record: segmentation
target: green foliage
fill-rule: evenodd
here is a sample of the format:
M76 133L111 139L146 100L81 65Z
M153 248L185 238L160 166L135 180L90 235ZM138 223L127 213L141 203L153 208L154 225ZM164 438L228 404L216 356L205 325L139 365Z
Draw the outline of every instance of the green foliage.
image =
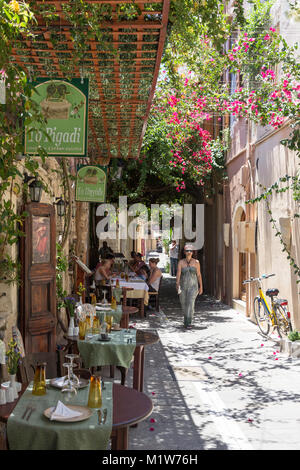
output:
M13 375L17 373L18 366L20 361L21 355L16 342L15 342L13 338L12 338L8 344L8 348L6 352L6 361L8 373L11 375Z
M64 254L60 244L58 242L56 245L56 290L57 310L59 310L66 305L64 299L66 298L67 294L66 290L63 289L63 274L67 272L68 266L68 259Z
M291 341L299 341L300 339L300 332L293 330L295 331L290 332L288 336L288 339Z

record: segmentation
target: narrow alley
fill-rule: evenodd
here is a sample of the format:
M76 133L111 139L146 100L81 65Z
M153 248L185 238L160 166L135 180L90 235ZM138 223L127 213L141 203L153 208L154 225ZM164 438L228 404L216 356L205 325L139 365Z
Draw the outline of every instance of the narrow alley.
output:
M299 449L300 418L297 412L300 398L300 360L289 358L279 352L279 339L266 340L259 334L257 326L231 308L206 296L198 297L196 304L194 329L183 330L180 306L175 289L175 280L165 274L162 287L160 316L150 312L144 321L137 320L137 326L157 329L161 341L149 347L145 354L145 393L153 399L154 409L152 416L130 432L130 450L199 450L203 449L238 450Z

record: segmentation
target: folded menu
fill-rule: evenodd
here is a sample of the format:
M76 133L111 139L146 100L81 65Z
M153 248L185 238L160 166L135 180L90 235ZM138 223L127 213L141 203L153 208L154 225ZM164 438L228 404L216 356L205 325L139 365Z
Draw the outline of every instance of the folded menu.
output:
M74 411L67 407L60 401L59 400L56 406L56 407L51 414L50 420L60 419L65 418L72 418L80 416L82 413L75 411Z

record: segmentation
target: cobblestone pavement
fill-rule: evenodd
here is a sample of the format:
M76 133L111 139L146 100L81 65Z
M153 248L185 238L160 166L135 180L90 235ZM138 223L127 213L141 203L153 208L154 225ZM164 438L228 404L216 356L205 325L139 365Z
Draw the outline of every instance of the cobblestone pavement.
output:
M175 279L164 274L161 297L161 313L147 313L147 318L131 321L136 327L156 329L160 337L160 342L145 348L145 369L144 392L152 398L154 407L152 416L129 431L129 450L187 450L226 449L230 450L289 449L300 449L300 361L280 354L278 336L268 340L259 335L257 326L229 307L206 296L199 297L196 303L194 326L192 330L184 330L179 300L175 290ZM132 382L132 369L127 378L128 387Z

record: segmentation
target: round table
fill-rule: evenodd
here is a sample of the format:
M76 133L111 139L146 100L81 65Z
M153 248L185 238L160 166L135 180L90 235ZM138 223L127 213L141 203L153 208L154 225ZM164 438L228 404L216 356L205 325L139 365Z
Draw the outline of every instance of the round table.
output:
M129 325L129 316L139 312L139 310L137 307L131 306L123 306L122 309L122 318L120 324L121 328L125 328L128 329Z
M136 347L134 352L133 375L133 388L141 392L143 391L144 377L144 364L145 346L149 345L154 344L159 341L159 337L157 333L152 331L146 330L139 330L138 328L136 335ZM65 336L68 342L67 348L71 346L71 351L77 354L79 353L77 347L78 337L71 337ZM116 367L120 370L121 376L121 382L124 386L126 378L127 371L124 367L118 366ZM110 368L110 375L112 379L114 376L114 367L113 364Z
M111 439L112 446L111 447L112 450L128 450L128 430L129 426L135 425L144 420L152 414L153 406L151 399L143 393L137 391L137 390L117 384L113 384L113 419ZM18 399L13 402L5 405L0 405L0 421L6 424L9 417L17 403ZM19 399L26 389L26 386L23 385L22 390L19 395Z

